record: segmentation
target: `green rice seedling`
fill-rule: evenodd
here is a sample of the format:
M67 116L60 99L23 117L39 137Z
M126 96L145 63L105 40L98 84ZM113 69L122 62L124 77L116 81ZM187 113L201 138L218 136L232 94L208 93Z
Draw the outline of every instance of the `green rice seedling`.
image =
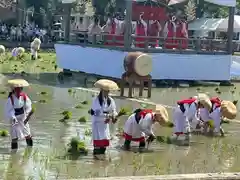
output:
M173 122L169 122L171 121L168 122L163 126L171 128L175 126L174 125Z
M86 105L88 104L88 101L82 101L81 104Z
M47 95L47 92L43 91L39 93L42 95Z
M121 107L119 113L118 112L118 117L120 117L124 115L130 115L131 114L131 110L125 107Z
M6 130L1 130L0 132L0 136L5 137L9 135L9 132Z
M86 131L85 129L84 135L87 136L91 136L92 134L92 133L91 129L87 129Z
M84 107L82 105L79 105L75 106L75 109L82 109Z
M42 104L47 102L47 100L43 99L38 101L40 102L38 103L42 103Z
M63 115L68 115L66 114L72 115L72 113L70 111L66 110L61 113Z
M0 94L6 94L8 92L4 91L0 91Z
M69 153L73 155L86 155L88 154L88 150L86 146L85 142L82 141L77 137L74 138L73 137L68 145L69 149L68 147L68 153Z
M87 122L87 118L84 116L82 117L80 117L78 121L81 123L86 123Z

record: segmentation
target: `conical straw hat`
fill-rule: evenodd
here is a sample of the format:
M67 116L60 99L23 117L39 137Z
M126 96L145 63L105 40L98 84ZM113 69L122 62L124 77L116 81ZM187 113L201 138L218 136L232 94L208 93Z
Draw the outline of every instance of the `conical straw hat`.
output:
M204 108L208 109L209 111L212 107L212 104L208 95L203 93L199 93L197 97L198 102L204 106Z
M168 122L169 118L167 110L164 106L157 104L155 108L155 114L157 114L161 115L163 120L165 123Z
M101 88L100 89L108 91L113 90L118 90L119 88L117 84L118 83L116 83L113 81L105 79L100 79L102 80L97 80L99 81L95 82L94 86L97 88Z
M235 119L237 114L237 109L236 107L233 103L229 101L224 101L224 99L221 103L221 108L222 116L225 117L229 119Z
M8 84L9 86L14 88L17 87L25 87L29 86L29 84L26 80L22 79L14 79L12 80L8 80Z

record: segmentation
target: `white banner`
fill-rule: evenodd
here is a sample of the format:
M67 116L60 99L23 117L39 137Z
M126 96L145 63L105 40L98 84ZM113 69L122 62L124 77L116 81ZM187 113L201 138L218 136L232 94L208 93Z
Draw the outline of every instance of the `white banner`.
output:
M232 60L232 55L211 55L189 54L158 53L153 53L149 55L151 55L153 60L153 69L151 74L153 79L191 80L216 80L220 81L225 80L230 80L230 72ZM121 78L123 72L125 72L123 64L123 60L127 54L127 52L99 48L83 47L76 45L59 44L55 44L56 53L57 57L57 64L59 68L65 69L69 69L75 71L80 71L85 72L91 74L95 74L108 77ZM238 69L234 68L234 74L239 73Z

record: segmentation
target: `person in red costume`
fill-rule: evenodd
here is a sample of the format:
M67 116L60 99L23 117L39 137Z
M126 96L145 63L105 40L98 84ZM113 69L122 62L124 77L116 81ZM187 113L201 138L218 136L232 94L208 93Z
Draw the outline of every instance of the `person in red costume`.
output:
M187 49L188 45L188 29L187 25L188 26L186 21L182 19L178 19L177 21L176 34L177 40L179 37L178 43L178 47L182 49Z
M124 18L120 16L120 15L119 13L117 17L118 21L118 22L116 30L116 34L117 46L124 46L124 41L125 27L125 23Z
M170 18L166 23L164 27L163 33L164 32L165 43L165 47L166 49L170 49L177 48L176 37L176 24L175 22L176 18L174 15L171 20Z
M158 38L161 30L162 29L160 23L156 20L152 21L151 20L149 26L148 31L148 36L150 36L149 38L149 42L151 47L158 47L158 42L159 42Z
M136 47L144 48L145 46L145 39L147 38L145 38L147 35L147 25L145 21L144 21L142 17L144 13L140 14L139 20L138 20L136 25L135 36L137 36L135 39L136 43L135 44ZM141 36L141 37L137 37L139 36Z
M107 43L106 41L105 45L107 45L114 46L118 44L114 42L113 41L114 37L116 34L118 25L118 21L117 19L113 17L109 17L107 21L105 26L103 28L104 33L108 34L106 36Z

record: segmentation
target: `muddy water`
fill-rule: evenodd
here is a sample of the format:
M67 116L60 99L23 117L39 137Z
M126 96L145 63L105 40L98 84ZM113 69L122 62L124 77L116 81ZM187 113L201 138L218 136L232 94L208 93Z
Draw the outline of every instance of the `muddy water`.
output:
M93 94L78 90L72 93L68 92L69 87L79 86L79 82L68 79L64 84L60 84L55 81L55 75L48 74L37 80L32 77L28 78L33 85L26 90L31 97L37 109L36 113L30 123L32 132L34 139L34 145L33 149L26 149L24 141L20 142L20 148L17 154L11 154L9 150L9 138L1 138L0 157L1 159L0 172L4 179L55 179L82 178L102 176L152 175L162 174L214 172L221 172L240 171L239 146L239 137L240 124L235 123L224 125L227 135L225 138L209 138L201 136L193 136L191 147L177 147L173 145L154 143L149 147L149 153L122 152L118 146L122 144L122 140L116 137L113 140L107 153L105 161L97 161L92 158L91 152L86 156L75 160L65 157L67 144L70 138L76 136L80 136L88 145L91 150L91 136L85 136L85 131L89 129L91 124L87 111L91 105L84 105L82 109L73 108L82 101L86 100L90 102ZM152 101L168 105L173 106L177 100L194 95L200 91L207 92L212 95L218 95L222 98L230 100L234 100L239 99L240 85L234 87L220 87L221 94L216 94L215 87L203 87L197 90L197 88L172 88L154 89L153 94ZM67 125L59 122L62 117L60 113L65 110L70 110L74 115ZM164 135L166 136L171 134L171 128L161 128L155 126L156 135ZM140 107L140 104L121 100L116 100L118 107L123 106ZM77 121L82 115L88 117L89 121L83 125ZM2 111L6 95L0 95L0 100ZM119 120L118 127L120 128L124 125L125 118ZM1 124L1 128L8 128L3 119ZM46 96L38 93L42 91L48 92ZM46 100L46 103L39 103L38 100ZM169 109L170 116L172 110Z

